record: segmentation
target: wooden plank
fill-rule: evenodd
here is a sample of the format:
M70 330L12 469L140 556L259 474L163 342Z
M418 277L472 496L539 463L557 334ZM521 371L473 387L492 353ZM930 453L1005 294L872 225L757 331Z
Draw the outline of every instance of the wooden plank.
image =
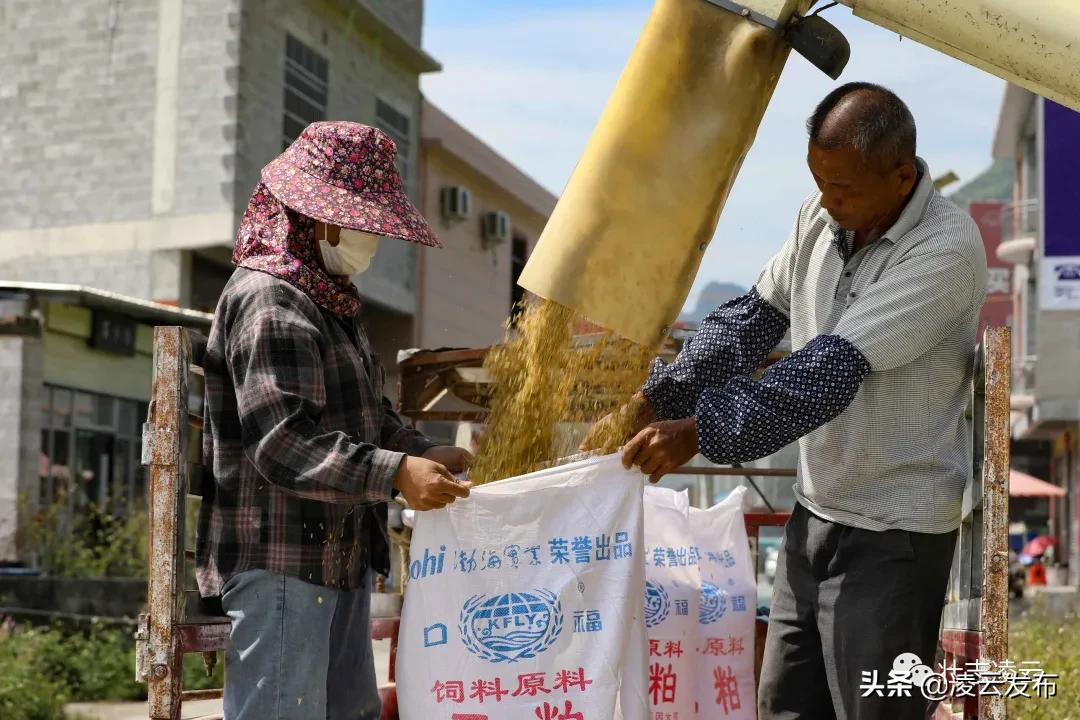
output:
M451 372L453 378L453 382L452 386L459 384L489 384L491 381L490 373L482 367L467 367L463 366L454 368Z
M455 365L469 362L481 364L490 348L474 348L440 351L422 351L398 364L404 370L439 364Z
M1011 341L1009 327L991 327L984 332L985 364L985 421L982 478L983 503L982 564L982 594L980 626L983 644L981 659L995 666L1006 660L1008 651L1008 490L1010 446ZM1004 720L1006 713L1004 697L991 695L980 699L978 717L982 720Z
M414 422L425 421L467 422L484 423L487 416L487 412L474 411L433 411L411 410L402 408L399 412Z

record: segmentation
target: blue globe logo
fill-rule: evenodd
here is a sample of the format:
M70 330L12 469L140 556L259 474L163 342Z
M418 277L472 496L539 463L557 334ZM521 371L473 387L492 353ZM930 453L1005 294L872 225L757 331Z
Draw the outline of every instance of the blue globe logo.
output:
M646 581L645 594L645 619L647 627L655 627L666 619L670 610L670 598L661 584L651 581Z
M557 594L547 590L535 590L528 592L515 592L493 596L477 595L466 601L461 612L459 628L463 643L468 650L482 659L495 663L516 661L535 657L553 645L563 628L563 614Z
M726 597L722 590L715 585L702 581L699 603L699 624L708 624L719 620L724 614L726 610Z

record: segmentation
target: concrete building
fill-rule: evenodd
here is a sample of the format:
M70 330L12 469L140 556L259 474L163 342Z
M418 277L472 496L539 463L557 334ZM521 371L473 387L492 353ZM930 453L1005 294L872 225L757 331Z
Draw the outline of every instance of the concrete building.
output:
M62 501L69 511L92 503L106 510L120 511L145 495L145 470L141 465L141 426L146 416L151 390L154 325L182 325L206 333L211 315L72 285L0 282L0 562L22 559L16 541L20 526L37 506Z
M419 189L420 121L419 75L441 67L421 47L423 0L90 0L64 5L17 0L0 5L0 33L4 70L0 83L0 148L5 160L0 185L0 273L7 280L73 283L183 307L211 311L231 271L229 259L236 228L261 168L313 120L346 119L380 126L398 142L403 175L414 199ZM365 317L374 343L392 363L396 348L411 345L417 304L416 249L404 243L385 243L359 285L365 297Z
M1076 210L1080 205L1080 114L1010 84L1006 91L998 121L993 150L995 157L1012 159L1016 165L1015 197L1002 214L1002 239L996 256L1012 264L1013 346L1013 465L1017 469L1068 490L1068 496L1054 505L1048 531L1059 540L1058 560L1068 566L1068 583L1076 585L1080 579L1080 375L1076 368L1080 352L1080 226Z
M418 259L418 308L415 338L417 347L482 347L501 341L512 306L523 297L517 280L557 201L554 196L436 107L425 100L422 111L421 136L421 210L435 228L444 244L444 249L422 253Z

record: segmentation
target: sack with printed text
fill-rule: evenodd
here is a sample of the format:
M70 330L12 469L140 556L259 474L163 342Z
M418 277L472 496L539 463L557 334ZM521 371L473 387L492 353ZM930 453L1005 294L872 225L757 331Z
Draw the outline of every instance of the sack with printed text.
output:
M396 672L399 713L402 720L609 720L619 714L627 720L644 720L649 715L645 683L645 640L642 554L642 475L624 469L616 455L588 460L474 488L470 497L439 510L417 514L410 548L409 577L401 620Z
M697 682L698 709L701 717L752 720L756 717L756 691L754 675L754 641L756 598L756 579L749 549L742 507L746 489L740 486L721 502L707 510L690 509L690 526L700 559L699 568L701 584L696 643L698 647Z
M650 486L645 488L645 620L648 639L648 692L653 716L673 720L692 720L695 716L696 682L696 648L699 586L698 554L693 542L689 522L689 501L686 491L679 492L663 487Z

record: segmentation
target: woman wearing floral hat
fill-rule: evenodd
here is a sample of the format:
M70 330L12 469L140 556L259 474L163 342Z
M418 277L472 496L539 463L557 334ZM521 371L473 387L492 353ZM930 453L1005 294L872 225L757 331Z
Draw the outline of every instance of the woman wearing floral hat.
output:
M204 455L215 476L200 509L197 575L202 596L219 598L232 623L227 655L224 707L226 720L294 718L377 718L380 712L369 631L370 574L389 571L385 504L396 490L417 510L439 508L470 492L451 475L465 470L471 458L465 450L437 445L403 424L383 395L384 373L359 321L360 298L349 277L366 270L378 243L387 238L440 248L433 231L405 195L394 163L396 147L382 131L353 122L313 123L282 155L265 167L241 223L233 255L236 269L219 300L207 347Z

